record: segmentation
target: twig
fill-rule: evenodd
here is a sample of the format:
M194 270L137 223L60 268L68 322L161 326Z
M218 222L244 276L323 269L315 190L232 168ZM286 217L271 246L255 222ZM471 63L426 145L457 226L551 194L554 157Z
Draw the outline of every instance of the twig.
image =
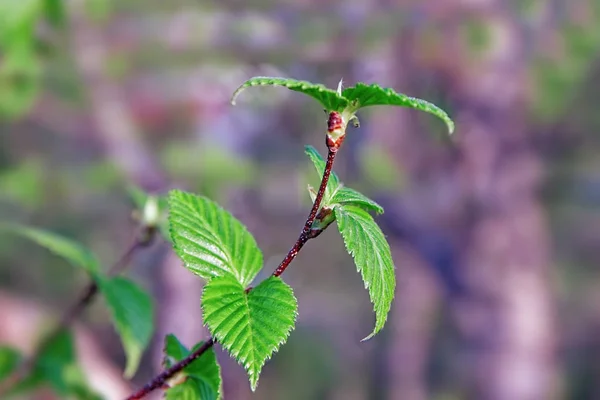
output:
M36 348L32 356L27 359L15 373L0 386L0 395L4 395L13 387L20 383L34 367L37 360L46 347L64 330L68 328L72 323L86 308L93 300L98 292L98 286L95 281L91 281L83 291L78 301L71 306L62 316L59 323L42 339ZM118 275L123 272L130 263L132 257L138 250L148 246L152 243L156 230L154 227L143 227L139 233L137 233L134 239L125 252L110 268L107 274L110 276Z
M127 400L139 400L154 390L163 387L167 382L171 378L195 360L199 358L202 354L214 345L215 341L211 338L201 346L185 358L164 371L135 393L128 397Z
M331 146L328 149L328 153L327 160L322 179L318 192L309 215L306 221L303 229L297 240L272 275L276 277L281 275L297 255L300 250L309 239L316 236L311 237L310 232L317 213L322 201L328 182L338 148Z
M319 210L332 169L334 160L341 143L330 144L328 140L328 157L319 189L311 210L302 230L297 240L272 275L276 277L280 276L286 269L294 259L307 241L318 236L323 230L311 231L311 228ZM162 372L150 381L143 387L125 400L137 400L141 399L151 392L158 388L164 387L167 381L178 373L212 347L216 342L215 338L211 338L195 351L170 368ZM249 287L246 292L250 291Z
M51 333L47 335L44 341L38 346L38 350L35 354L37 355L52 339L71 324L93 300L98 292L98 283L92 280L83 291L79 299L63 316L60 322ZM108 276L115 276L121 274L127 267L130 263L132 256L139 250L150 245L152 243L156 229L153 227L143 227L140 232L136 234L134 239L125 252L110 268L107 273Z

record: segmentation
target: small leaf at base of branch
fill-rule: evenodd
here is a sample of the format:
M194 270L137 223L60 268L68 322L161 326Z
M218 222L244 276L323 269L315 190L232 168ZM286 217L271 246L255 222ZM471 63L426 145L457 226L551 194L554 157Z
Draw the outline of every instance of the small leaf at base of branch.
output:
M218 400L222 399L222 383L220 367L217 361L215 354L214 349L210 348L199 357L188 365L172 379L168 381L170 387L166 393L166 399L171 399ZM184 359L191 353L174 335L170 334L165 337L165 345L164 350L165 356L164 367L169 368L174 364ZM204 342L199 342L192 350L192 351L204 344ZM185 397L194 395L197 397Z

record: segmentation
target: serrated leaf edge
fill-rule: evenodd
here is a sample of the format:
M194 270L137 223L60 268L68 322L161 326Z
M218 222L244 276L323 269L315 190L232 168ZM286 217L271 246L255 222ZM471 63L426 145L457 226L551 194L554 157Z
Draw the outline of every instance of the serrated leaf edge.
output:
M293 313L292 323L289 329L285 331L283 336L273 347L271 352L257 367L258 371L256 373L250 369L250 362L246 362L243 366L247 372L250 379L251 389L254 393L257 387L260 374L265 365L287 340L294 329L297 321L298 313L298 303L293 293L293 289L280 278L276 278L290 291L295 304L295 309ZM209 330L213 336L228 352L239 364L239 351L232 351L231 349L232 345L228 345L221 342L223 334L214 332L209 325L205 323L205 325ZM249 313L250 308L249 303L249 297L251 291L247 291L240 285L243 291L242 295L243 295L246 306L248 320L251 321ZM203 315L207 312L204 308L204 302L201 303ZM261 284L268 281L264 280Z
M384 315L381 327L377 331L377 320L373 332L366 337L360 340L362 343L374 337L384 326L387 321L388 315L391 308L391 300L390 302L390 306ZM361 280L362 280L365 288L369 294L370 298L369 286L370 287L369 283L363 279L363 274L362 272L363 268L358 266L355 261L355 264L357 271L361 276ZM347 251L351 256L354 262L355 260L355 254L354 250L349 249L340 229L340 234L344 242L344 245ZM344 206L339 204L334 207L334 212L338 209L344 210ZM373 306L373 310L377 318L377 311L375 308L375 303L370 299ZM396 281L394 279L394 286L392 290L392 296L394 296L395 289L396 285ZM370 218L374 218L365 210L364 210ZM389 250L389 244L386 239L385 242ZM338 221L337 214L336 215L336 221ZM376 257L380 258L379 253ZM354 207L361 208L356 206L350 206ZM390 252L390 259L391 257L391 250ZM393 265L393 266L395 270L395 265ZM339 228L339 221L338 226Z

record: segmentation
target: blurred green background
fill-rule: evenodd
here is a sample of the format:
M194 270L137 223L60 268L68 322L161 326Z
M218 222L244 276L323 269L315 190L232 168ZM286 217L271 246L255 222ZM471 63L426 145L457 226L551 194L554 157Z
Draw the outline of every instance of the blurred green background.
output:
M305 185L318 179L303 152L306 143L324 152L325 114L314 101L284 89L264 88L244 92L234 108L228 98L245 79L257 75L287 76L336 86L338 81L378 83L444 107L458 124L454 138L446 139L443 125L430 116L406 109L382 108L361 111L361 128L351 129L334 167L343 181L379 201L387 210L379 220L392 246L398 277L397 296L384 332L367 343L358 342L370 331L374 318L366 291L336 232L328 231L305 248L285 277L299 297L299 321L289 341L265 368L256 394L251 394L243 369L221 352L226 399L511 399L600 399L600 3L596 0L353 0L349 1L193 0L0 0L0 220L35 225L79 240L97 252L107 267L123 252L136 227L127 188L133 184L159 195L177 186L216 199L247 225L265 254L265 275L271 272L295 240L311 204ZM162 337L171 331L189 346L206 336L200 313L201 284L161 242L135 257L129 273L151 291L157 304L157 333L132 384L120 377L125 358L102 304L95 304L79 322L78 351L90 381L110 399L119 399L160 371ZM3 236L0 242L0 342L29 351L50 320L73 301L87 280L83 273L25 241ZM48 392L30 398L54 398Z

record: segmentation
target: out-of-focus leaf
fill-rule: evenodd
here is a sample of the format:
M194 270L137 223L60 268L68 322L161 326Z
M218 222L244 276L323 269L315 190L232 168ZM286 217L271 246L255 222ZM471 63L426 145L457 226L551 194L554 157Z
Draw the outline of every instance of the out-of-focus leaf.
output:
M10 375L17 367L22 358L21 355L17 350L7 346L0 346L0 382Z
M41 351L29 376L19 383L9 391L8 396L18 395L34 389L44 384L48 384L60 398L82 400L102 400L100 396L89 387L82 370L76 361L74 344L72 334L67 331L62 331L48 342Z
M110 15L112 11L112 0L85 0L86 10L87 14L90 19L95 22L103 22L107 20Z
M2 54L2 61L0 65L0 115L11 118L19 116L32 105L39 90L41 75L41 67L35 47L35 29L42 15L44 6L41 0L0 0L0 54Z
M44 0L45 12L47 18L53 25L58 26L62 25L65 20L65 13L64 0Z
M132 281L121 277L117 277L110 279L102 279L99 283L99 287L106 301L107 306L110 311L116 329L121 339L127 358L127 362L124 374L126 378L131 378L137 370L143 352L149 343L153 332L153 303L149 294Z
M30 240L47 249L53 253L63 258L76 267L83 268L93 275L94 277L100 273L100 265L95 255L89 250L80 244L66 238L53 233L34 228L19 225L5 224L0 224L0 233L3 231L21 236Z
M38 57L34 52L33 48L25 47L4 49L2 63L0 63L0 116L4 116L10 118L19 117L32 106L40 90L40 82L42 74L42 68Z

